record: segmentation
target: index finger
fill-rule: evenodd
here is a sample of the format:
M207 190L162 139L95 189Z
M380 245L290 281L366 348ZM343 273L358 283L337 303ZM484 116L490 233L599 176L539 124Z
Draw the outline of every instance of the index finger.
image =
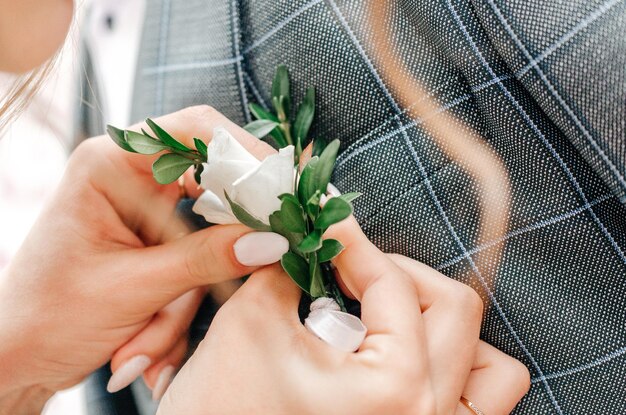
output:
M159 185L152 177L152 163L163 154L149 155L128 153L116 147L110 140L100 137L98 142L107 141L111 163L103 163L105 168L96 171L93 175L100 191L104 193L126 224L135 224L151 243L161 242L186 234L190 231L184 221L175 216L175 208L180 198L181 192L177 183L171 183L167 185ZM187 107L177 112L157 118L155 122L177 140L191 148L195 148L194 137L207 143L212 137L214 128L221 126L225 128L254 156L261 159L275 152L271 146L248 133L216 110L208 106ZM188 170L184 176L184 186L187 194L197 198L202 192L193 178L192 170ZM141 129L150 130L144 122L129 128L137 131ZM87 141L96 142L92 139Z
M193 138L198 138L206 143L211 140L215 128L219 126L223 127L253 155L261 160L276 152L270 145L255 137L239 126L234 123L214 108L204 105L185 108L181 110L155 119L156 123L176 139L191 148L195 148ZM133 158L134 165L138 168L150 171L152 163L159 155L150 157L142 156ZM142 123L129 128L138 131L142 128L149 132L149 129L145 123Z
M423 345L419 338L423 331L423 325L417 290L409 277L365 236L354 218L350 217L342 222L331 227L324 236L338 239L345 247L344 251L333 261L340 273L345 284L361 303L362 320L369 331L363 347L381 334L391 336L404 345L413 346Z

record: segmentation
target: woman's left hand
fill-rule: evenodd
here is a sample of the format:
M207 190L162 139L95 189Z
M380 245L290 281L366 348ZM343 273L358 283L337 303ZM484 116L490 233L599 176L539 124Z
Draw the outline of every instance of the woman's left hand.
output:
M174 380L159 408L159 415L247 414L251 413L278 414L372 415L387 414L470 415L470 411L459 402L463 395L490 415L507 415L529 388L529 372L521 363L479 340L479 331L482 318L482 301L472 289L439 273L431 268L405 257L384 254L365 237L355 220L351 218L330 228L327 234L343 243L346 249L333 260L346 290L361 302L363 322L369 331L358 353L347 353L331 347L306 330L299 320L298 307L301 291L277 264L255 272L218 312L204 340Z

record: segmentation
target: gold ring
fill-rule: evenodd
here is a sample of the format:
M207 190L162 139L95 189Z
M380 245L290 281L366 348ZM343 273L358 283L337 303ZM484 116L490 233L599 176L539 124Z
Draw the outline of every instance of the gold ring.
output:
M464 397L460 397L460 402L467 408L475 414L478 415L484 415L486 414L473 403Z
M179 189L179 193L180 199L183 199L188 198L188 194L185 185L185 176L183 175L179 177L177 182L178 184Z

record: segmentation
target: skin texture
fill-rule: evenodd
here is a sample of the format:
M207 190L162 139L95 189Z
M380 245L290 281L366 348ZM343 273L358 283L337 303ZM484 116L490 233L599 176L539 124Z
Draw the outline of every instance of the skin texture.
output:
M333 349L307 331L299 321L297 311L301 292L278 265L258 270L219 311L205 339L178 375L162 401L158 415L185 413L189 415L266 413L271 414L359 414L364 415L395 414L400 415L469 414L459 403L460 396L466 395L489 415L508 414L529 388L529 374L522 364L478 340L483 303L473 290L440 274L431 268L405 257L384 254L370 243L352 218L332 227L328 236L340 240L346 248L334 261L345 286L362 304L362 320L368 328L368 334L360 350L353 354Z
M490 415L507 414L528 389L528 371L518 362L478 340L483 304L474 291L409 258L384 254L364 236L353 217L331 228L326 236L340 240L347 248L335 261L343 288L362 303L362 319L370 331L359 353L349 354L334 350L304 329L296 313L301 292L277 265L260 269L237 264L232 248L237 238L251 230L239 225L217 226L193 233L173 214L179 193L178 185L158 186L151 177L151 158L127 153L114 146L107 137L88 139L73 155L59 189L3 277L0 286L0 414L35 414L53 392L74 385L111 358L114 372L125 361L140 354L148 355L154 364L144 373L148 384L153 387L160 370L169 364L179 368L185 351L186 331L207 285L249 274L253 275L220 310L200 347L179 373L163 399L159 414L236 414L261 413L284 414L469 414L458 402L462 393ZM209 107L194 107L160 118L157 123L189 145L194 135L209 140L214 127L222 125L260 160L274 151ZM188 178L188 193L197 196L198 190Z
M73 0L0 0L0 52L0 71L16 73L24 73L42 64L56 52L65 39L73 15Z
M173 212L180 193L177 185L159 186L151 179L151 158L124 153L103 136L83 143L70 159L62 185L0 281L0 415L36 414L54 392L76 384L110 359L113 372L134 356L147 354L154 363L143 375L151 388L163 367L180 365L186 351L187 328L209 284L254 274L219 312L205 340L174 381L159 409L159 414L237 414L260 413L287 414L471 414L458 402L461 395L469 398L490 415L508 414L530 387L526 367L478 339L483 304L474 291L409 258L384 254L368 241L352 218L334 227L329 234L343 242L347 249L335 260L343 290L363 302L363 321L370 331L359 353L348 354L332 349L305 330L296 317L300 291L277 265L258 270L237 263L231 245L249 230L242 226L216 226L193 234ZM45 63L63 43L72 17L72 0L0 0L0 71L24 73ZM274 151L208 107L193 107L159 119L161 126L189 145L193 135L210 139L212 128L222 124L260 160ZM187 193L198 196L198 189L188 185Z
M177 183L162 187L153 180L151 170L153 158L127 153L118 148L106 136L88 140L79 146L70 159L65 175L55 196L41 215L21 248L0 280L0 413L22 413L10 403L31 404L35 399L24 400L20 396L46 395L78 383L90 373L111 359L114 372L125 360L140 354L148 355L155 364L144 373L148 384L153 387L161 368L170 365L179 366L186 350L187 328L204 293L206 285L247 275L257 268L243 266L236 261L232 247L238 238L251 230L240 225L218 226L193 233L173 214L180 192ZM184 110L159 119L159 124L190 145L194 135L208 140L215 125L223 125L254 154L262 158L273 150L207 106ZM189 192L197 192L196 186L189 180Z

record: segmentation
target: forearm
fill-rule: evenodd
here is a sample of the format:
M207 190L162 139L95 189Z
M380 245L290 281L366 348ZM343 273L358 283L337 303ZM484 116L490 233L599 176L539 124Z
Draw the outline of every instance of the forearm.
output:
M41 413L46 403L55 392L43 388L34 386L32 387L12 391L6 394L0 394L0 415L37 415Z
M32 386L34 379L23 379L20 373L28 373L23 362L28 354L22 341L13 319L6 310L0 308L0 369L0 406L0 415L21 415L40 414L47 401L55 392L39 386ZM0 294L5 294L7 289L8 270L4 269L0 274ZM8 303L6 296L2 295L0 300L4 306ZM22 330L28 329L22 326Z

